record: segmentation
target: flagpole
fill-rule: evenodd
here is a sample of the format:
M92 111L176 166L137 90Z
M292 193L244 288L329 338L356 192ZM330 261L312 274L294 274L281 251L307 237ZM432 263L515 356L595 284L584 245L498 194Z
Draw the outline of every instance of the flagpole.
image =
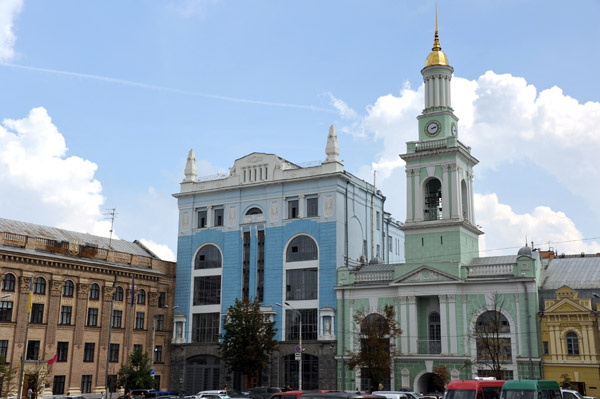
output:
M22 393L24 373L24 366L27 348L28 333L30 316L32 304L33 284L33 276L30 281L30 285L28 299L28 309L26 319L26 323L24 343L24 347L23 352L21 356L20 369L20 373L17 397L17 399L22 399Z

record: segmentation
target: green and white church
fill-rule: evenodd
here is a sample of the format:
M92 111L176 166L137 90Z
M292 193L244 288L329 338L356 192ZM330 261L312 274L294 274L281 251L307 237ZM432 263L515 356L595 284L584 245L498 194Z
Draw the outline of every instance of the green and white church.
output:
M483 233L475 221L473 194L473 168L479 162L471 153L471 148L459 140L460 126L451 106L451 81L453 70L439 43L436 18L434 45L422 71L425 87L425 107L418 119L418 139L407 143L406 153L399 156L406 162L406 192L407 218L402 228L405 233L405 263L395 264L370 263L359 268L343 267L338 269L336 290L337 304L337 353L338 387L345 390L358 388L365 390L382 383L386 390L407 390L421 392L436 391L433 371L436 366L445 366L452 379L468 379L491 374L492 364L489 353L484 350L491 322L498 326L495 338L502 345L499 355L502 376L506 379L540 378L540 357L537 318L541 262L539 252L526 246L511 256L479 257L478 237ZM402 333L394 341L393 370L387 381L370 381L361 371L347 369L348 351L358 351L360 343L360 327L352 318L359 310L371 315L371 320L381 317L385 305L392 305Z

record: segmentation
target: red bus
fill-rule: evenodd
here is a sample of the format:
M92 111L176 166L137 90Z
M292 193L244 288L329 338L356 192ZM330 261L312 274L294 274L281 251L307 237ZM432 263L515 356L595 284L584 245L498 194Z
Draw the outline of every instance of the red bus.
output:
M445 392L444 399L499 399L501 389L505 381L503 380L491 380L459 380L451 381L447 386Z

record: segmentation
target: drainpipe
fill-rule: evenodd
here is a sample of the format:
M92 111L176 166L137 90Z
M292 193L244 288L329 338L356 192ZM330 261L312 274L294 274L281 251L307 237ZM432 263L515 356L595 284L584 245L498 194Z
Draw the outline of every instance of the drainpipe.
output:
M545 379L544 366L544 357L543 344L541 339L538 342L538 350L540 354L540 361L541 359L540 368L541 374L540 376L543 381ZM542 329L541 327L544 314L544 312L542 311L538 313L539 317L538 322L538 328L540 339L541 337Z
M525 294L525 298L526 312L527 322L526 324L527 328L526 332L527 336L528 354L529 362L529 379L534 380L533 373L532 350L531 334L530 323L530 314L529 303L528 292L527 288L526 281L522 281Z

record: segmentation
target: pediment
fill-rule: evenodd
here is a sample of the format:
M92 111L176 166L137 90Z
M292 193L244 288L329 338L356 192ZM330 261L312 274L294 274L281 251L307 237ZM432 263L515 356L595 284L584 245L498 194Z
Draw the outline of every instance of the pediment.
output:
M569 299L563 299L558 301L546 309L544 313L563 313L584 312L590 312L591 310Z
M435 269L427 266L423 266L409 272L393 281L392 284L422 283L437 282L463 282L463 280L457 277Z

